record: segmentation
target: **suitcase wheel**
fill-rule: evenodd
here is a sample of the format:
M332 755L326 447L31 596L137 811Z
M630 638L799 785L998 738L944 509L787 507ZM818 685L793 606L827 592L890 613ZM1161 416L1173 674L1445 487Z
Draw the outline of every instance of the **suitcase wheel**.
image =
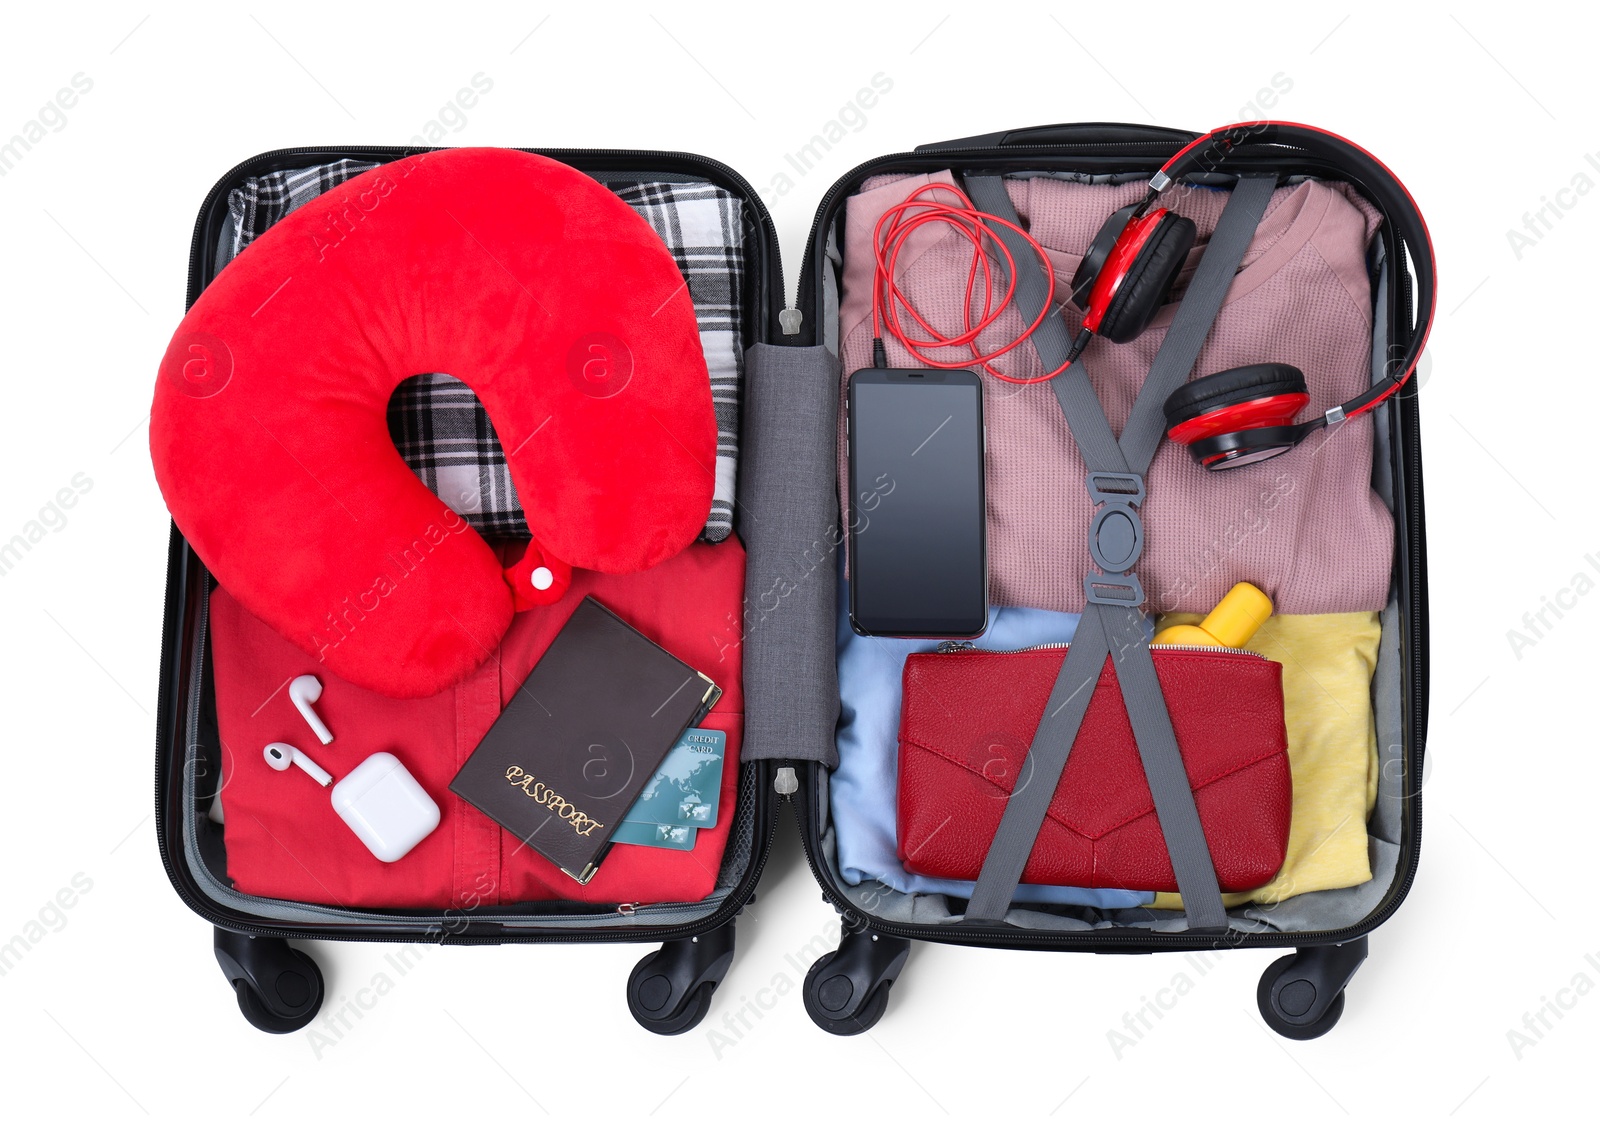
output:
M809 1017L824 1031L837 1035L856 1035L867 1031L880 1020L887 1008L890 988L906 962L910 947L909 940L875 934L863 928L855 928L846 920L839 949L824 955L813 964L803 982L803 1001Z
M304 1027L317 1015L324 998L324 980L318 967L307 955L290 947L285 940L239 934L217 928L214 932L214 952L225 975L233 986L240 1011L250 1024L261 1031L287 1035Z
M671 940L638 962L630 974L627 989L628 1007L635 1020L648 1031L661 1035L677 1035L691 1030L702 1021L709 1011L713 995L732 962L735 940L733 922L689 939Z
M1294 1040L1310 1040L1326 1034L1337 1024L1344 1010L1346 986L1368 954L1367 940L1363 938L1345 945L1302 948L1271 963L1263 974L1258 987L1258 1006L1267 1025L1280 1035Z

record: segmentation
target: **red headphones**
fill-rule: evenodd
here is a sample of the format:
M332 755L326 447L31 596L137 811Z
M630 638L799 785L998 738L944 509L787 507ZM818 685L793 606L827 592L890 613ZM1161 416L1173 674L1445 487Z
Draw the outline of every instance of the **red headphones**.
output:
M1071 299L1085 313L1078 341L1086 345L1091 335L1096 334L1120 345L1138 337L1149 325L1167 297L1196 239L1196 227L1193 221L1163 208L1150 208L1157 195L1153 190L1144 202L1119 209L1103 224L1073 276ZM1074 353L1081 353L1081 346L1074 342Z
M1334 133L1295 123L1259 122L1223 127L1200 136L1173 156L1152 178L1144 201L1118 210L1101 227L1072 280L1072 299L1084 312L1083 327L1070 352L1074 360L1096 333L1116 343L1130 342L1145 330L1164 302L1196 238L1194 222L1154 204L1186 173L1211 170L1227 158L1245 154L1263 157L1309 156L1333 161L1338 179L1347 180L1379 206L1395 238L1391 263L1402 263L1409 252L1415 272L1417 318L1401 359L1388 365L1382 380L1357 397L1302 425L1292 421L1310 401L1303 374L1291 365L1272 363L1244 366L1203 377L1177 390L1163 405L1170 439L1188 446L1195 459L1210 471L1242 466L1285 453L1315 431L1366 412L1393 395L1410 379L1422 352L1435 310L1435 263L1427 228L1408 191L1388 168L1367 151Z

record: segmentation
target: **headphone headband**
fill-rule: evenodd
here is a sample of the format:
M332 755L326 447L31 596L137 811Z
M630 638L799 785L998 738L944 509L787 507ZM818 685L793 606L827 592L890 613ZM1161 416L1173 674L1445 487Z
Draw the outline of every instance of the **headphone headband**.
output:
M1395 266L1398 271L1401 256L1409 250L1414 268L1417 291L1416 319L1406 351L1381 381L1357 397L1327 413L1328 424L1367 412L1399 391L1414 373L1427 339L1435 313L1435 258L1427 226L1409 191L1392 171L1370 152L1343 137L1320 128L1292 122L1262 121L1223 126L1201 135L1173 155L1151 179L1147 205L1179 179L1195 170L1219 166L1244 144L1279 145L1330 158L1353 174L1351 178L1380 208L1397 237Z

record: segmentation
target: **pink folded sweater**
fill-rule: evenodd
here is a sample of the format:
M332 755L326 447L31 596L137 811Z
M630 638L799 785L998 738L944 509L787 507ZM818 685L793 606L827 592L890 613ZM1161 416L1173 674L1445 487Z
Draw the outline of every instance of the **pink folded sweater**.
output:
M1269 594L1279 615L1380 610L1386 603L1392 555L1393 519L1370 487L1374 425L1364 417L1309 439L1291 453L1257 465L1208 473L1178 444L1163 442L1147 475L1144 551L1137 568L1152 611L1208 611L1236 581L1251 581ZM1343 184L1309 181L1276 190L1190 378L1257 362L1288 362L1304 371L1312 401L1303 419L1351 398L1371 384L1371 299L1365 251L1381 220L1374 208ZM986 478L992 604L1076 611L1084 607L1083 577L1092 568L1085 537L1093 508L1083 486L1085 470L1048 383L1023 387L984 377L984 406L988 435ZM1008 190L1031 235L1046 248L1055 270L1057 302L1064 300L1081 257L1108 214L1142 196L1143 182L1107 186L1038 177L1008 181ZM842 374L871 365L872 230L880 215L922 184L952 181L948 172L927 176L873 178L847 202L840 318ZM900 255L900 287L934 326L958 331L970 245L941 224L921 227ZM1125 346L1095 338L1082 357L1112 426L1119 433L1177 308L1176 301L1163 307L1149 331ZM1223 191L1198 188L1173 193L1175 210L1195 221L1200 236L1177 286L1180 297L1228 198ZM1032 377L1045 372L1029 343L995 363L1006 373ZM978 344L988 350L1020 333L1024 323L1012 307ZM892 337L885 342L892 368L917 364ZM840 413L840 497L847 491L843 417ZM1077 333L1079 311L1067 305L1070 330Z

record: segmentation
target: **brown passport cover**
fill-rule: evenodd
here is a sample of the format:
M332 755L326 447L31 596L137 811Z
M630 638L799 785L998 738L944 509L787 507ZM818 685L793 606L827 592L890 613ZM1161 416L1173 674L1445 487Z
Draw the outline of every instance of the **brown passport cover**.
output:
M597 869L617 825L683 731L699 723L721 693L709 678L672 656L591 597L580 604L490 730L451 782L450 788L581 883L587 883Z

